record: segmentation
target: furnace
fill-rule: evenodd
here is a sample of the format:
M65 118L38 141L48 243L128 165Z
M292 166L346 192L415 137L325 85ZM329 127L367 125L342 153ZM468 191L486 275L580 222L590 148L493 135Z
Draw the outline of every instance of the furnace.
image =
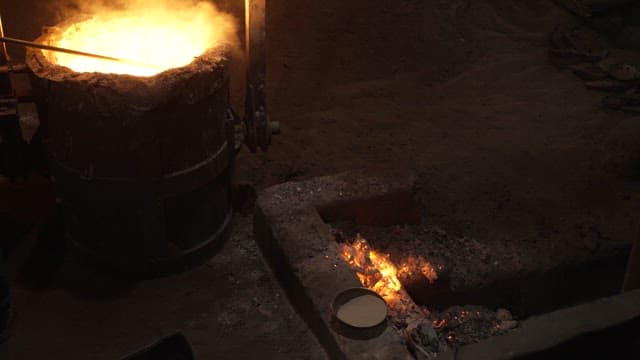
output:
M167 265L175 260L180 264L205 252L216 244L227 230L231 216L230 178L234 152L233 127L226 119L229 106L228 73L229 49L221 47L209 50L186 66L168 70L149 78L117 74L77 72L53 63L38 49L28 50L27 63L35 77L36 98L41 107L39 111L47 127L47 145L51 173L65 212L67 233L81 249L99 259L130 270L145 271L151 266ZM45 44L54 34L47 34L36 41Z
M181 271L205 260L227 235L232 214L231 183L235 155L243 142L253 151L267 149L272 132L278 132L278 124L267 120L265 101L265 0L246 0L246 30L247 88L244 124L231 108L229 98L229 63L236 48L234 22L229 16L219 13L210 2L198 2L182 5L136 3L129 8L95 13L88 17L78 17L45 29L42 36L33 42L2 36L2 41L27 46L26 65L32 73L33 94L43 126L43 136L52 180L64 212L66 235L77 248L98 262L131 274L154 276Z

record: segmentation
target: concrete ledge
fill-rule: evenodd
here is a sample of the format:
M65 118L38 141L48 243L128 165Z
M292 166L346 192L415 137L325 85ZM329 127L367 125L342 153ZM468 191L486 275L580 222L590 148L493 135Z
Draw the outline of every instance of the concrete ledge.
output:
M254 228L258 245L275 273L293 305L309 325L332 359L413 359L404 345L404 340L389 326L380 335L366 339L356 339L339 334L336 330L331 311L331 303L337 293L351 287L361 286L355 274L339 256L337 244L331 239L330 228L324 221L341 220L352 220L365 224L391 224L415 222L419 220L418 208L413 202L414 174L403 170L373 169L317 178L302 182L290 182L266 189L257 199Z
M490 338L484 341L462 347L457 352L455 358L459 360L511 359L525 357L530 358L537 353L541 353L554 347L587 334L593 334L602 330L640 319L640 290L635 290L581 305L552 312L542 315L529 318L522 323L520 328L506 335ZM450 354L443 354L436 359L450 359ZM611 349L611 355L617 354L620 349ZM546 355L539 356L542 360Z

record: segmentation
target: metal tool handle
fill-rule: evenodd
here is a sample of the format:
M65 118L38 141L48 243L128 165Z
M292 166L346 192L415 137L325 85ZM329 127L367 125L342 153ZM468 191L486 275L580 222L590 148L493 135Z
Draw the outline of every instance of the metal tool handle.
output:
M7 51L6 44L9 43L27 47L64 53L112 61L126 63L133 65L145 67L160 68L159 66L126 59L124 59L108 56L81 51L43 44L9 37L5 37L4 32L1 14L0 16L0 65L6 65L10 59Z
M245 101L245 143L253 153L259 148L266 152L271 141L271 134L279 131L278 123L270 122L267 115L265 91L266 65L266 0L245 0L245 52L247 64L247 81Z
M87 57L97 58L98 59L124 63L137 66L153 68L163 68L156 65L125 59L81 51L59 47L18 39L2 36L0 36L0 41L3 45L7 43L15 44L27 47L58 52Z

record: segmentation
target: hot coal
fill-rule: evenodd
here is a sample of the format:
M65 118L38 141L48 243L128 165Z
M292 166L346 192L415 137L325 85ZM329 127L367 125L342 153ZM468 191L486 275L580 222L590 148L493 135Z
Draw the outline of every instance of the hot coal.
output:
M349 240L341 231L333 231L333 238L342 242L342 258L358 276L363 286L375 291L384 298L389 309L389 317L393 326L405 339L408 347L417 358L431 358L452 347L473 343L491 336L513 330L517 325L510 311L503 309L493 311L485 307L475 305L451 306L441 310L432 312L426 304L418 305L411 299L418 291L418 296L432 296L448 292L448 278L443 265L435 265L419 255L406 255L400 259L400 254L396 254L397 260L389 264L390 256L371 246L366 239L357 234L354 240ZM385 259L383 262L376 259Z
M405 288L416 303L427 306L432 310L442 310L453 305L475 304L494 309L505 307L522 317L545 312L616 293L620 288L629 249L628 245L612 244L594 232L580 231L575 242L558 242L552 237L542 237L528 241L516 242L503 239L480 240L469 236L455 236L435 225L426 222L420 225L384 227L370 227L344 223L334 225L345 233L345 237L358 232L366 238L374 249L389 254L394 263L411 256L422 256L438 268L438 280L432 284L423 279L401 279Z
M429 318L435 324L437 324L436 330L440 338L447 341L452 346L458 346L466 344L474 343L486 338L504 333L517 327L517 321L513 319L509 311L505 309L491 310L485 307L474 305L467 305L463 306L453 306L439 312L432 312Z

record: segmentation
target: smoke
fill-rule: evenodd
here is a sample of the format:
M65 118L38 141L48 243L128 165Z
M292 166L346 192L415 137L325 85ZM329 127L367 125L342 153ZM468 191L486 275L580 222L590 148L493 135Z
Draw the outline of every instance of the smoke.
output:
M190 23L194 29L198 28L203 32L209 31L207 27L215 26L215 30L211 32L211 45L224 44L231 47L235 54L240 48L240 42L238 38L238 27L239 21L233 16L220 10L212 1L200 0L60 0L53 3L52 11L58 23L73 19L84 19L94 17L134 16L147 17L151 14L156 18L164 18L167 24L174 23L181 24Z

